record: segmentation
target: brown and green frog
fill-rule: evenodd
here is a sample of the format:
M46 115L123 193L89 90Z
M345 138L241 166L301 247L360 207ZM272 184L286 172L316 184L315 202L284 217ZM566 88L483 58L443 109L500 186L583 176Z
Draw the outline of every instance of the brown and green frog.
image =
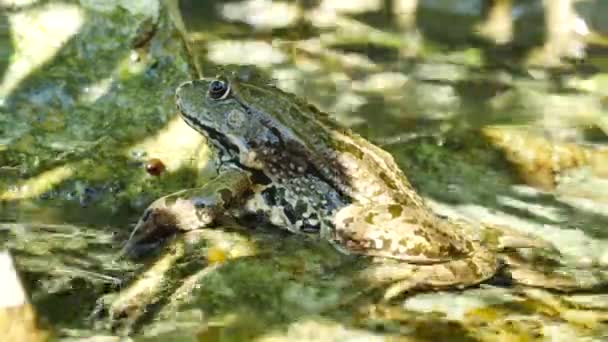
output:
M492 236L510 236L505 241L517 241L509 247L539 247L534 241L527 245L510 230L465 224L435 214L417 193L390 154L358 135L340 126L326 115L296 96L280 90L254 73L239 70L213 78L190 81L180 85L176 91L176 101L181 117L194 129L204 135L216 151L219 176L202 188L184 190L158 199L144 212L125 248L129 254L139 246L176 231L188 231L212 226L221 217L246 217L252 215L293 233L327 241L342 253L373 257L374 262L364 274L366 281L388 287L384 297L390 298L412 290L430 290L471 286L489 280L502 269L501 243L485 241L483 231L493 232ZM576 288L579 283L561 278L514 276L516 282L562 290Z

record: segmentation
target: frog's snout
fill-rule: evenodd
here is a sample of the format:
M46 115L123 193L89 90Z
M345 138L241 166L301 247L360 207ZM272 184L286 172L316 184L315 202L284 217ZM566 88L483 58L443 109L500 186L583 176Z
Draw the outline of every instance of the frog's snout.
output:
M178 107L181 107L182 102L185 97L184 95L188 92L190 91L193 86L193 81L187 81L182 83L176 88L175 93L175 99Z

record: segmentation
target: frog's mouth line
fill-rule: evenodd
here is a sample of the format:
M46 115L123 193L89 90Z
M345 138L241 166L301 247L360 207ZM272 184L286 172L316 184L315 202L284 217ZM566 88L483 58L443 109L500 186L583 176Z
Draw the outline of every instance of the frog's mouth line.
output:
M209 143L214 146L218 154L218 156L221 162L230 161L230 162L239 164L239 166L244 167L239 161L239 156L240 150L237 145L230 141L230 139L213 127L206 125L196 118L187 115L182 112L183 119L191 128L205 136Z

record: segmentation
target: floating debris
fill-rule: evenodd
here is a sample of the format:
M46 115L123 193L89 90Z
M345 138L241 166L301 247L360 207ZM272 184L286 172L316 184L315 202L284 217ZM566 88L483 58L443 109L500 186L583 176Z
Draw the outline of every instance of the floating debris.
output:
M148 160L145 164L145 169L147 173L153 176L159 176L166 170L166 166L164 164L160 159L156 158L153 158Z
M604 147L585 146L577 143L553 141L542 135L525 128L501 126L489 126L482 129L482 133L491 144L504 152L507 159L513 163L521 178L528 184L546 190L553 190L559 181L559 177L567 170L583 167L589 168L594 176L608 178L608 148Z

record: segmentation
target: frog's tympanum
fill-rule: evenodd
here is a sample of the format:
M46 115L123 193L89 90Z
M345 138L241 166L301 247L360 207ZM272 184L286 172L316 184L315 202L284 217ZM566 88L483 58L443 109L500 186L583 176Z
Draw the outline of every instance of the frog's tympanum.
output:
M191 127L204 135L217 152L220 176L203 188L186 190L159 199L148 208L138 223L126 250L163 232L209 227L220 216L240 217L253 214L293 233L318 237L329 242L342 252L374 257L374 267L365 275L371 282L392 284L386 294L391 296L415 289L433 289L470 286L485 281L499 270L497 249L486 246L477 236L475 230L433 213L413 188L390 154L350 131L339 126L325 114L292 95L284 92L250 74L232 73L212 78L185 82L176 91L177 106L182 117ZM175 215L166 215L167 210Z

